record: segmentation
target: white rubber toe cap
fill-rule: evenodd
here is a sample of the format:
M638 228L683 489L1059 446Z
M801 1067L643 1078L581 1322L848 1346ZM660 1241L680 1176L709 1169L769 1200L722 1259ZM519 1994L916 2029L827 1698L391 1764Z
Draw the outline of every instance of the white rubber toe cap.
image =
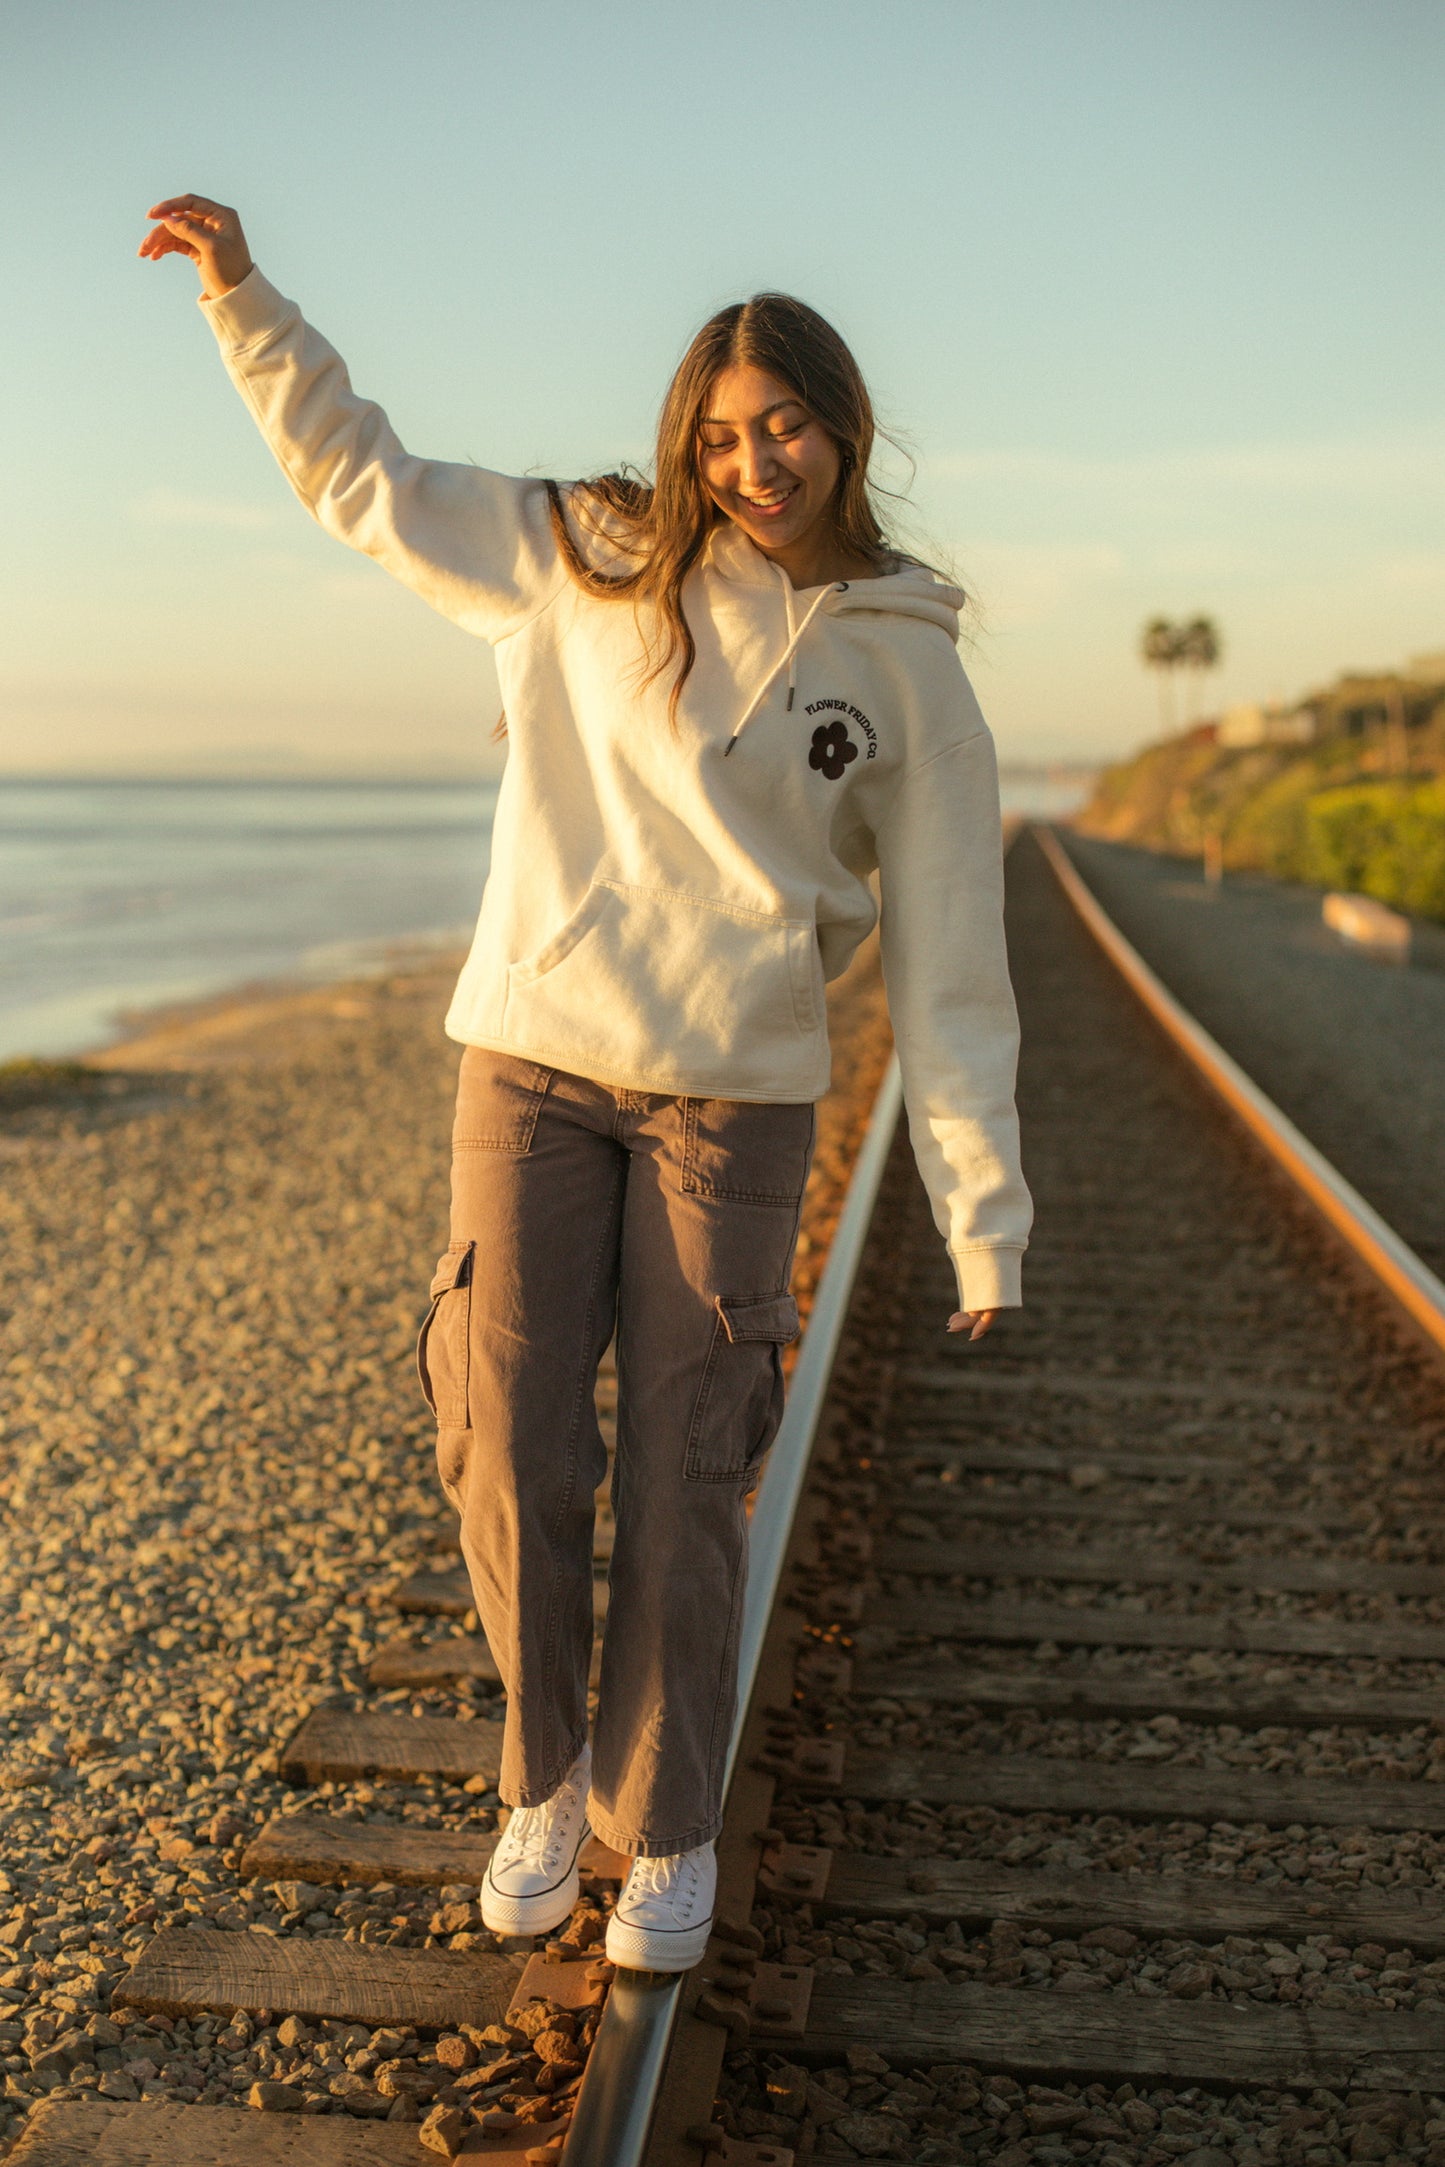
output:
M710 1938L716 1894L716 1861L714 1847L710 1842L681 1853L635 1859L608 1927L605 1946L608 1960L628 1969L668 1972L688 1970L702 1958Z
M605 1953L608 1960L621 1968L645 1971L674 1972L690 1970L705 1955L712 1929L711 1917L701 1924L678 1931L632 1925L614 1915L608 1926L605 1943Z

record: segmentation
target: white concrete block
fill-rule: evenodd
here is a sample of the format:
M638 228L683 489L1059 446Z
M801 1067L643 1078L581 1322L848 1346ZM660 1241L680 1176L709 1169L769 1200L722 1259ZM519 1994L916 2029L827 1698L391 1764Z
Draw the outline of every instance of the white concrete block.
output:
M1399 961L1408 960L1411 938L1410 920L1372 898L1353 894L1334 892L1326 895L1323 905L1323 921L1342 938Z

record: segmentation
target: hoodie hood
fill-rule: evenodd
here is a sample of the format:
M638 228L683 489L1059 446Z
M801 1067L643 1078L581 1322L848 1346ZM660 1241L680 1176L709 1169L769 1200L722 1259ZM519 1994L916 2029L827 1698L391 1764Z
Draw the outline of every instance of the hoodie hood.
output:
M745 586L776 589L784 583L797 605L822 592L836 595L835 608L862 609L919 617L936 624L956 640L966 598L962 590L919 563L904 559L895 572L837 583L825 589L794 589L778 565L761 552L730 519L713 528L707 548L708 559L724 579Z
M941 579L927 567L906 559L894 573L833 582L816 589L796 590L783 568L760 551L731 521L713 530L708 551L710 562L724 579L743 586L772 590L780 598L782 642L776 659L755 688L734 726L723 756L732 752L741 734L784 669L788 672L788 710L794 703L796 656L811 627L819 616L863 613L911 618L934 624L956 644L965 596L960 588Z

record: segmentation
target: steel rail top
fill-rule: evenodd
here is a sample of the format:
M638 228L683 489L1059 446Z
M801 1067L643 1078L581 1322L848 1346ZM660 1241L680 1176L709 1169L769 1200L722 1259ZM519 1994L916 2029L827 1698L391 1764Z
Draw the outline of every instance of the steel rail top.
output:
M1050 828L1040 824L1033 830L1058 882L1083 923L1152 1016L1412 1321L1440 1353L1445 1353L1445 1284L1318 1150L1204 1028L1179 1003L1108 916Z
M737 1710L729 1742L723 1794L730 1785L815 1438L886 1160L898 1125L902 1094L896 1054L885 1073L818 1286L779 1430L766 1462L751 1517L748 1576L740 1635ZM665 1975L620 1971L614 1980L588 2061L564 2152L565 2167L640 2167L688 1973Z

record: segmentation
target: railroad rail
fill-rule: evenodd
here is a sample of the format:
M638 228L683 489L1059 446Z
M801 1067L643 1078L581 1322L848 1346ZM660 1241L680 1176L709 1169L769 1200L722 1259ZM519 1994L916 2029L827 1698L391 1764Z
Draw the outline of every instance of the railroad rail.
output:
M645 2150L596 2155L620 2166L786 2167L794 2159L970 2160L1444 2156L1445 1943L1445 1485L1435 1460L1445 1436L1445 1290L1182 1011L1108 922L1051 835L1024 835L1009 859L1009 934L1025 1029L1020 1101L1038 1216L1025 1313L976 1350L940 1337L950 1281L901 1137L881 1189L747 1728L724 1840L726 1906L712 1961L691 1984ZM1417 1353L1405 1322L1436 1344Z
M436 1947L186 1929L157 1933L111 1997L115 2010L291 2027L301 2054L308 2022L391 2027L393 2056L368 2070L366 2115L281 2115L125 2100L39 2106L11 2157L29 2167L388 2163L480 2154L505 2167L789 2167L807 2160L1138 2162L1445 2158L1445 1472L1445 1373L1401 1322L1429 1335L1439 1286L1338 1182L1307 1196L1286 1153L1260 1154L1268 1105L1225 1103L1190 1031L1174 1028L1052 839L1025 832L1008 858L1009 933L1025 1034L1019 1096L1038 1215L1025 1311L976 1349L942 1334L953 1287L909 1157L890 1071L832 1250L756 1510L745 1683L720 1860L719 1927L707 1960L684 1980L614 1979L595 1947L623 1862L594 1848L585 1905L540 1956L466 1941L491 1836L285 1813L252 1838L242 1871L302 1891L437 1890ZM279 1751L298 1783L429 1772L483 1793L496 1776L500 1726L398 1712L318 1708ZM369 1671L377 1692L496 1672L478 1633L384 1646ZM466 1585L450 1571L415 1575L394 1591L399 1612L462 1616Z

